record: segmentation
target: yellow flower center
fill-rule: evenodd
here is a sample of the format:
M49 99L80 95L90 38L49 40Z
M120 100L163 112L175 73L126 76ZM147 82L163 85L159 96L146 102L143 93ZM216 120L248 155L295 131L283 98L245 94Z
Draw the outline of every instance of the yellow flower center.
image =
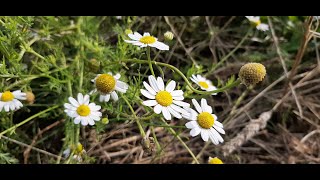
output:
M171 105L173 100L172 96L169 92L165 91L162 91L158 92L155 98L157 102L161 105L166 107L167 106Z
M251 21L252 25L256 27L260 25L261 24L261 20L256 20L258 21Z
M156 42L156 38L152 36L145 36L139 39L141 40L138 40L142 43L147 44L152 44Z
M213 126L214 122L214 118L210 113L206 112L204 112L200 113L197 117L197 121L200 126L205 129L208 129Z
M209 87L208 83L204 81L200 81L199 84L201 87L207 89Z
M14 95L9 91L6 91L2 94L1 98L1 102L2 101L6 102L11 101L14 99Z
M209 164L224 164L219 158L215 157L216 158L210 158L209 160Z
M114 77L108 74L101 74L96 80L96 86L97 90L103 93L109 93L114 90L116 83L116 81Z
M90 108L86 105L83 104L81 105L77 108L77 113L81 116L88 116L90 113Z

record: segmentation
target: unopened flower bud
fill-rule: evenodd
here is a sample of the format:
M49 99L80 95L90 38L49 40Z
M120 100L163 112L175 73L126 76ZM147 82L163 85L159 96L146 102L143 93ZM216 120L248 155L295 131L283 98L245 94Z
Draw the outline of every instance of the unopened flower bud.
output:
M172 32L168 31L165 33L164 32L164 37L166 41L170 41L174 38L174 34Z
M266 74L266 71L265 66L259 63L248 63L241 67L241 68L239 72L239 77L242 83L246 85L247 87L250 85L254 85L263 80Z

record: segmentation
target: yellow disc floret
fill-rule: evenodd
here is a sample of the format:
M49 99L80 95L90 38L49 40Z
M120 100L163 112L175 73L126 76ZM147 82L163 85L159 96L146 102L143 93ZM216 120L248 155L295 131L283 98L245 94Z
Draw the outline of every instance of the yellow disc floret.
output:
M156 42L156 38L152 36L145 36L139 39L141 40L138 40L142 43L147 44L152 44Z
M210 88L209 87L208 83L204 81L200 81L198 84L203 88L208 89L206 88Z
M246 85L246 86L253 85L254 85L263 80L266 74L266 70L264 66L265 65L263 65L259 63L248 63L241 67L241 68L239 72L239 77L242 83Z
M204 112L200 113L197 117L197 121L200 126L205 129L208 129L212 127L214 123L214 118L210 113L206 112Z
M167 106L171 105L173 100L172 96L169 92L165 91L162 91L158 92L155 98L157 102L161 105L166 107Z
M103 93L109 93L115 89L116 81L114 77L108 74L100 74L102 75L98 76L95 82L97 90Z
M209 157L209 159L208 163L211 164L224 164L220 159L216 157L214 158Z
M76 111L77 111L77 113L81 116L88 116L90 113L90 108L86 105L83 104L79 106Z
M6 91L2 94L1 98L1 102L2 101L6 102L11 101L14 99L14 95L9 91Z

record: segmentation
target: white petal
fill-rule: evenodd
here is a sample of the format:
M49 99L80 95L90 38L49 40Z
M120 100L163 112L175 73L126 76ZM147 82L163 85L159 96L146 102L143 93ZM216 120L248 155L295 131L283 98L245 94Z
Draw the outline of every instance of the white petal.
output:
M161 77L157 77L157 84L159 88L159 90L163 91L164 89L164 83L162 78Z
M108 102L110 99L110 94L105 94L107 95L100 95L99 101L102 102Z
M223 128L223 124L218 121L215 119L214 121L214 125L216 125L222 128Z
M210 138L213 144L218 145L219 143L219 141L217 137L215 137L215 136L211 131L209 134L209 138Z
M146 32L142 35L145 36L150 36L150 33Z
M177 112L169 106L168 108L167 106L167 108L172 115L177 118L180 119L182 118L181 114Z
M1 112L5 103L1 101L0 102L0 112ZM0 96L0 98L1 98L1 97Z
M169 92L170 93L174 91L172 90L174 90L176 86L176 82L172 80L171 80L168 85L167 85L165 90ZM183 92L182 93L183 95Z
M213 117L215 122L219 119L218 118L215 114L212 114ZM219 123L219 122L218 121L218 123Z
M14 111L16 107L14 103L12 101L9 105L11 110L13 111L13 109Z
M101 117L102 115L102 113L98 111L92 111L91 114L93 116Z
M148 76L149 83L153 89L157 92L161 91L160 90L157 84L157 81L154 76L150 75L151 76Z
M129 86L125 83L121 81L117 81L116 83L116 87L117 86L123 89L127 90Z
M151 44L149 44L149 46L154 47L160 50L169 50L169 46L161 42L157 41L155 43Z
M129 37L134 40L139 41L140 37L139 36L135 36L135 34L128 34Z
M142 104L146 106L154 106L158 104L156 100L146 100L145 102L144 100Z
M207 100L203 98L201 100L201 107L203 112L207 112L207 108L208 104L207 106Z
M111 98L115 101L119 100L118 99L118 96L116 92L114 91L112 92L111 93Z
M113 77L118 80L119 78L120 80L121 75L118 73L114 76Z
M211 106L207 106L205 112L207 112L211 114L212 114L212 107Z
M219 142L223 143L224 141L220 134L214 129L212 128L210 128L210 132L219 140Z
M190 135L193 137L194 137L200 134L201 130L200 128L194 128L190 131Z
M68 99L71 104L76 107L78 107L80 105L73 97L69 97Z
M77 97L79 104L84 104L83 101L83 95L80 93L78 93Z
M191 75L195 77L190 77L191 81L192 81L197 84L198 84L198 81L197 81L195 76L193 75Z
M182 96L173 96L172 98L175 100L179 100L180 101L184 100L184 97Z
M125 93L126 91L126 89L121 88L117 86L116 85L115 90L116 90L122 93Z
M94 120L90 118L88 118L88 122L90 126L91 124L91 126L95 124Z
M10 106L7 102L4 106L5 111L8 112L9 112Z
M223 130L221 127L220 127L214 124L213 126L215 130L217 130L219 133L224 134L225 134L224 128Z
M165 119L167 120L171 120L171 114L170 114L168 109L165 107L162 108L162 113Z
M141 94L150 99L155 99L155 96L150 93L148 93L150 92L143 89L140 89Z
M15 99L13 99L14 104L15 102L16 107L21 108L19 107L23 107L23 105L19 100ZM0 109L0 111L1 111L1 110Z
M256 27L258 30L265 31L269 30L269 26L266 24L262 23L260 24Z
M192 99L192 102L194 106L199 113L202 113L202 110L200 106L196 100L194 99Z
M190 105L191 104L181 101L179 101L173 100L173 103L179 106L185 107L189 107Z
M147 83L144 81L143 84L146 89L151 93L149 94L156 95L157 94L153 88Z
M81 124L84 126L88 125L88 119L86 117L82 117L81 120Z
M72 110L76 110L77 108L68 103L64 103L64 107L67 109Z
M174 110L182 114L190 114L187 112L188 111L174 104L171 104L170 107Z
M133 40L124 40L125 42L133 44L139 41Z
M136 32L134 32L134 36L140 39L142 36L140 33Z
M207 142L209 138L209 134L208 130L206 130L202 129L201 132L201 138L206 142Z
M199 127L196 121L190 121L186 123L185 126L190 129L195 128L199 128Z
M156 114L160 114L162 111L162 106L160 104L156 104L158 105L154 106L154 111Z
M81 116L77 116L74 120L75 125L76 124L79 124L81 120Z
M88 105L89 105L90 96L86 94L83 99L83 104Z
M196 120L198 115L198 114L195 110L191 109L190 113L191 111L191 120Z
M91 111L99 111L101 108L101 106L99 105L94 104L96 103L91 103L88 105Z
M99 121L101 118L98 116L91 114L90 117L91 118L96 121Z
M174 96L183 96L183 91L181 90L175 90L173 91L172 91L171 95Z

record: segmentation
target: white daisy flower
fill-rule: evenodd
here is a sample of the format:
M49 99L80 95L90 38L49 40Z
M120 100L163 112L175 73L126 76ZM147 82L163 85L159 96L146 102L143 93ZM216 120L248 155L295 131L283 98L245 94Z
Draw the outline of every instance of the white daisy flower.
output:
M154 47L160 50L169 50L169 46L163 43L158 41L158 39L153 36L152 36L147 32L144 33L143 36L137 32L132 33L127 35L133 40L124 40L125 42L130 43L137 46L142 47L148 47L146 46Z
M209 138L216 145L220 143L225 142L219 133L224 134L226 133L223 129L223 124L217 121L218 117L214 114L212 114L212 107L208 105L206 99L201 98L201 107L195 99L192 99L192 102L197 111L194 110L190 108L188 108L189 114L182 114L182 116L190 121L184 125L189 129L191 129L190 134L193 137L198 136L196 135L201 134L201 136L204 141L208 141Z
M94 104L96 103L90 103L89 105L89 95L82 96L84 95L80 93L78 93L77 100L72 97L69 97L68 99L70 103L64 103L65 111L69 117L74 118L74 123L77 124L81 123L83 126L90 125L94 125L95 121L99 121L101 119L102 113L98 111L101 109L101 106Z
M110 96L114 101L116 101L118 100L118 96L116 92L117 91L124 93L127 91L128 87L129 86L125 83L119 80L121 76L118 72L114 77L111 72L106 73L108 74L99 74L93 79L90 81L94 82L96 88L92 91L91 90L90 94L94 93L98 91L100 94L100 99L99 97L100 102L107 102L110 100Z
M18 100L26 100L26 93L22 93L21 90L15 90L17 91L9 92L11 91L6 91L2 93L0 93L0 110L1 112L3 108L6 112L7 112L20 109L24 105Z
M163 80L160 76L156 79L153 75L148 76L149 84L144 81L143 84L146 89L147 90L143 89L140 90L142 94L143 95L151 100L142 101L145 106L150 106L150 107L154 106L154 111L156 114L160 114L162 112L163 115L166 120L171 120L171 115L179 119L182 118L182 117L180 113L184 114L189 113L184 109L180 107L188 107L191 105L187 103L182 101L184 99L182 90L174 90L176 86L176 82L172 80L169 84L165 87Z
M192 75L192 77L190 77L191 80L198 85L199 85L202 90L210 91L217 90L216 86L213 86L212 82L204 77L200 75ZM217 95L217 93L212 93L212 95Z
M245 16L258 30L265 31L269 30L269 26L267 24L263 23L261 23L260 16Z

